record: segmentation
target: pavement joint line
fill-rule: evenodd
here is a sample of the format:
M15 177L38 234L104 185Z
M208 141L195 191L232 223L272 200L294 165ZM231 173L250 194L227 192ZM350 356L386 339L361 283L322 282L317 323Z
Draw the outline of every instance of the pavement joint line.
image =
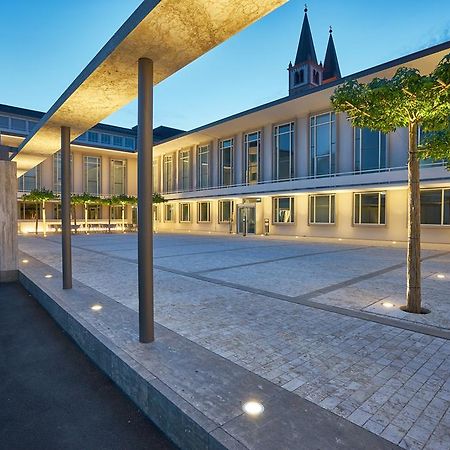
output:
M198 271L188 273L200 274L220 271L249 266L259 265L269 263L288 260L312 256L345 252L350 251L355 251L365 249L369 247L353 247L349 248L332 250L318 252L314 252L296 255L292 255L284 257L275 258L270 260L257 261L249 263L238 264L238 265L227 266L220 268L216 268Z
M186 272L154 264L154 268L163 271L176 274L181 276L193 278L202 281L246 292L321 310L380 324L435 337L450 340L450 330L434 326L424 325L409 321L397 319L371 312L367 312L362 310L353 310L309 300L323 294L324 288L314 291L315 295L311 297L307 297L310 293L295 297L284 295L247 286L207 277L200 274ZM357 283L397 269L405 266L407 263L401 263L337 284L341 285L348 282L347 286L342 286L332 289L326 293ZM137 265L136 259L114 256L107 253L72 245L72 247L104 256L109 256ZM434 255L430 255L421 259L423 261L447 255L450 251L446 251ZM60 244L55 241L50 241L55 244Z

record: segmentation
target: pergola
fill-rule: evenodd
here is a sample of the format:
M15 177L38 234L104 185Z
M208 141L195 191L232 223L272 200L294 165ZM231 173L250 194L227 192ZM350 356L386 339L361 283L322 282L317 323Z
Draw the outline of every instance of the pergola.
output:
M62 179L61 193L62 213L62 260L63 288L70 289L72 285L71 231L70 209L71 183L70 162L71 142L96 124L138 97L138 268L139 302L139 341L144 342L154 341L153 290L153 240L152 203L153 115L153 86L163 80L222 42L286 2L288 0L144 0L141 4L72 83L42 118L33 132L22 143L13 159L17 164L17 176L21 175L61 149Z

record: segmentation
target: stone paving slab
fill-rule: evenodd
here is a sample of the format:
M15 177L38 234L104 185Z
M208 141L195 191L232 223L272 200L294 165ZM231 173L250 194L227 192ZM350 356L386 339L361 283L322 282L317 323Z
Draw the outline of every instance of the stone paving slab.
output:
M397 447L388 441L299 397L190 341L160 325L156 325L156 341L151 344L138 344L137 312L76 281L71 291L61 290L61 274L56 270L27 255L29 261L21 271L20 279L25 286L85 351L143 410L176 443L186 449L216 448L283 449L393 449ZM241 404L249 399L261 401L266 409L261 417L253 418L243 413ZM103 305L101 311L94 312L90 308L93 303Z
M450 403L450 349L448 339L436 338L446 336L449 332L435 327L432 333L400 317L399 326L387 326L379 321L389 314L375 315L360 310L368 305L363 302L358 306L358 292L364 292L359 285L380 278L384 286L390 282L393 290L400 283L401 269L389 271L361 281L361 277L400 260L403 250L377 248L373 259L369 258L371 249L348 250L348 246L342 246L342 252L327 255L327 259L356 263L361 257L368 272L336 284L331 291L313 297L309 305L297 304L298 298L277 293L274 274L269 271L263 273L255 288L241 286L216 279L216 271L202 274L192 273L188 264L183 272L164 265L168 257L158 260L160 249L167 250L170 245L177 249L178 236L159 236L155 241L155 260L159 269L155 271L156 317L158 322L204 347L284 388L405 447L421 449L450 439L449 407ZM137 285L136 258L131 256L130 243L135 242L135 236L78 236L74 241L74 274L80 280L132 309L137 309ZM241 252L241 242L249 248L260 244L256 240L228 239L206 238L203 246L203 237L183 236L181 243L194 242L197 254L203 253L206 261L211 261L217 256L210 247L227 248L227 253ZM42 239L26 239L21 242L22 248L58 270L60 266L59 244L52 238L46 242ZM350 289L354 308L336 314L329 309L345 297L340 294ZM276 241L260 241L264 253L272 249L274 258L280 256ZM313 275L310 282L315 291L306 290L300 297L309 296L323 288L321 279ZM273 280L272 293L259 288L261 281ZM437 283L436 302L446 295L442 283ZM416 428L423 429L426 424L429 435L424 444L425 433L418 440ZM336 248L325 244L314 244L314 250L328 251ZM423 252L425 257L436 257L440 251ZM294 241L291 245L301 253L303 245ZM301 278L293 278L289 282L298 288ZM424 322L428 327L435 322L430 313L431 320ZM435 259L428 259L423 266L434 264ZM445 264L447 256L435 258ZM428 409L433 401L432 420ZM307 271L307 258L298 258L304 262ZM321 270L327 269L326 257ZM243 263L238 255L235 263Z

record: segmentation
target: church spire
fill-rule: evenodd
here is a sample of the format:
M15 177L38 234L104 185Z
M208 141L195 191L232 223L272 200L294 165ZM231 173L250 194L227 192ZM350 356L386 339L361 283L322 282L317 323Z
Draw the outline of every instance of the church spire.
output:
M337 79L341 78L341 74L332 34L332 29L330 25L329 34L329 38L324 62L323 77L323 81L324 83L333 81Z
M299 41L298 48L295 61L295 65L301 64L306 62L311 63L317 64L317 60L314 45L311 31L308 18L307 10L307 5L305 5L304 12L304 16L302 28Z

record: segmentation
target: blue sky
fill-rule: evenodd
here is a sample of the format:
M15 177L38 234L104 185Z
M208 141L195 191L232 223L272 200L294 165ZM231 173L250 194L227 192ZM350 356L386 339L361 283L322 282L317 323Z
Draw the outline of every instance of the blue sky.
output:
M2 43L0 73L0 103L46 111L139 4L141 0L79 0L68 2L53 0L21 0L2 4L1 11L0 39ZM155 126L163 124L186 130L287 95L287 65L295 56L303 14L304 1L290 0L288 3L175 74L155 88ZM308 3L309 17L318 59L324 59L329 24L333 26L335 42L343 76L450 39L450 7L441 0L422 2L402 0L356 1L316 0ZM106 119L106 123L130 127L136 124L136 104L134 102Z

